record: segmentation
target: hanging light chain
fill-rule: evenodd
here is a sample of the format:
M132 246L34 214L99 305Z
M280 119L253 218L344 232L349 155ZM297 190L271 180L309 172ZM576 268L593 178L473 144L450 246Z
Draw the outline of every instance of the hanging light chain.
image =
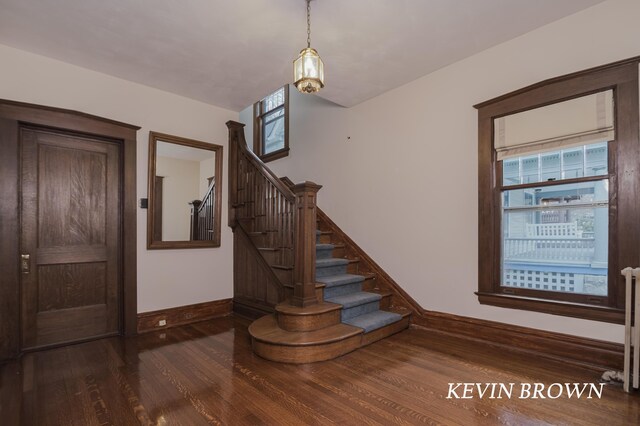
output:
M310 1L312 0L307 0L307 47L310 48Z
M299 55L293 63L294 79L294 86L302 93L315 93L324 87L324 67L323 62L316 50L311 47L311 35L310 4L311 0L306 0L307 6L307 48L300 51Z

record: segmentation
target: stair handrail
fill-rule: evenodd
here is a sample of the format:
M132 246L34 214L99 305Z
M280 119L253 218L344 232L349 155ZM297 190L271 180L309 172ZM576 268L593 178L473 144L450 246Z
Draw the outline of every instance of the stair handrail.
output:
M208 201L212 199L214 194L213 191L215 188L215 177L212 177L208 188L207 191L201 201L202 203L200 207L198 208L198 212L200 212L206 204L207 202Z
M229 172L231 176L237 176L232 172L236 172L235 167L237 164L237 155L239 151L246 156L247 160L251 162L289 201L295 202L295 195L292 190L281 181L274 172L269 169L255 153L248 148L244 133L244 124L233 121L229 121L226 123L229 130L229 147L230 151L229 158ZM230 203L232 202L231 197L234 192L230 192ZM231 221L231 217L228 219Z
M276 248L282 251L291 249L292 255L287 259L293 268L293 293L288 302L295 306L304 307L317 303L315 287L316 234L317 200L316 195L321 186L307 181L296 185L291 189L280 180L248 147L244 134L244 124L228 120L227 125L229 132L229 182L228 221L230 227L242 226L239 220L241 215L250 215L250 211L254 212L252 219L256 219L255 212L259 210L255 202L269 203L262 216L267 216L264 221L270 225L280 227L277 231L280 246ZM245 185L254 184L251 188L245 187L244 202L239 199L239 181L243 179ZM260 178L264 179L269 183L264 187L259 186ZM248 170L247 165L251 166L254 170ZM253 192L247 194L247 189ZM252 206L246 205L253 202Z

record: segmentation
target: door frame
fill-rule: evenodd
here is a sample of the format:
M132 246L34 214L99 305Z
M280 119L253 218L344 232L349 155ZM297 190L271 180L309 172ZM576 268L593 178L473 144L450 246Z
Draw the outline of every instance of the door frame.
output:
M49 128L120 141L121 146L121 211L122 215L121 232L121 269L121 309L120 334L127 336L135 335L137 330L137 229L136 156L137 144L136 133L140 127L76 111L0 99L0 271L0 355L0 361L17 357L21 354L20 341L20 274L19 269L20 243L20 214L19 207L20 175L19 128L24 125Z

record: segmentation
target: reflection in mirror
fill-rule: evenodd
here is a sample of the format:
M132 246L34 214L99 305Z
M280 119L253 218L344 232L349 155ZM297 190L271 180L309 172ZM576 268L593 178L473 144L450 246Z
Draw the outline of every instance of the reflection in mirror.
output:
M149 165L148 248L168 248L215 247L220 245L220 211L222 146L151 132L150 134Z

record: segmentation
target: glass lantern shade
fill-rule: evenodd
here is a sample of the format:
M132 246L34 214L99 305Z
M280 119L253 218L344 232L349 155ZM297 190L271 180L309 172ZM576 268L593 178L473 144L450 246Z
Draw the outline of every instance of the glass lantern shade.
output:
M302 50L297 58L294 62L294 84L299 91L303 93L313 93L317 92L324 87L324 69L322 60L316 50L310 47Z

